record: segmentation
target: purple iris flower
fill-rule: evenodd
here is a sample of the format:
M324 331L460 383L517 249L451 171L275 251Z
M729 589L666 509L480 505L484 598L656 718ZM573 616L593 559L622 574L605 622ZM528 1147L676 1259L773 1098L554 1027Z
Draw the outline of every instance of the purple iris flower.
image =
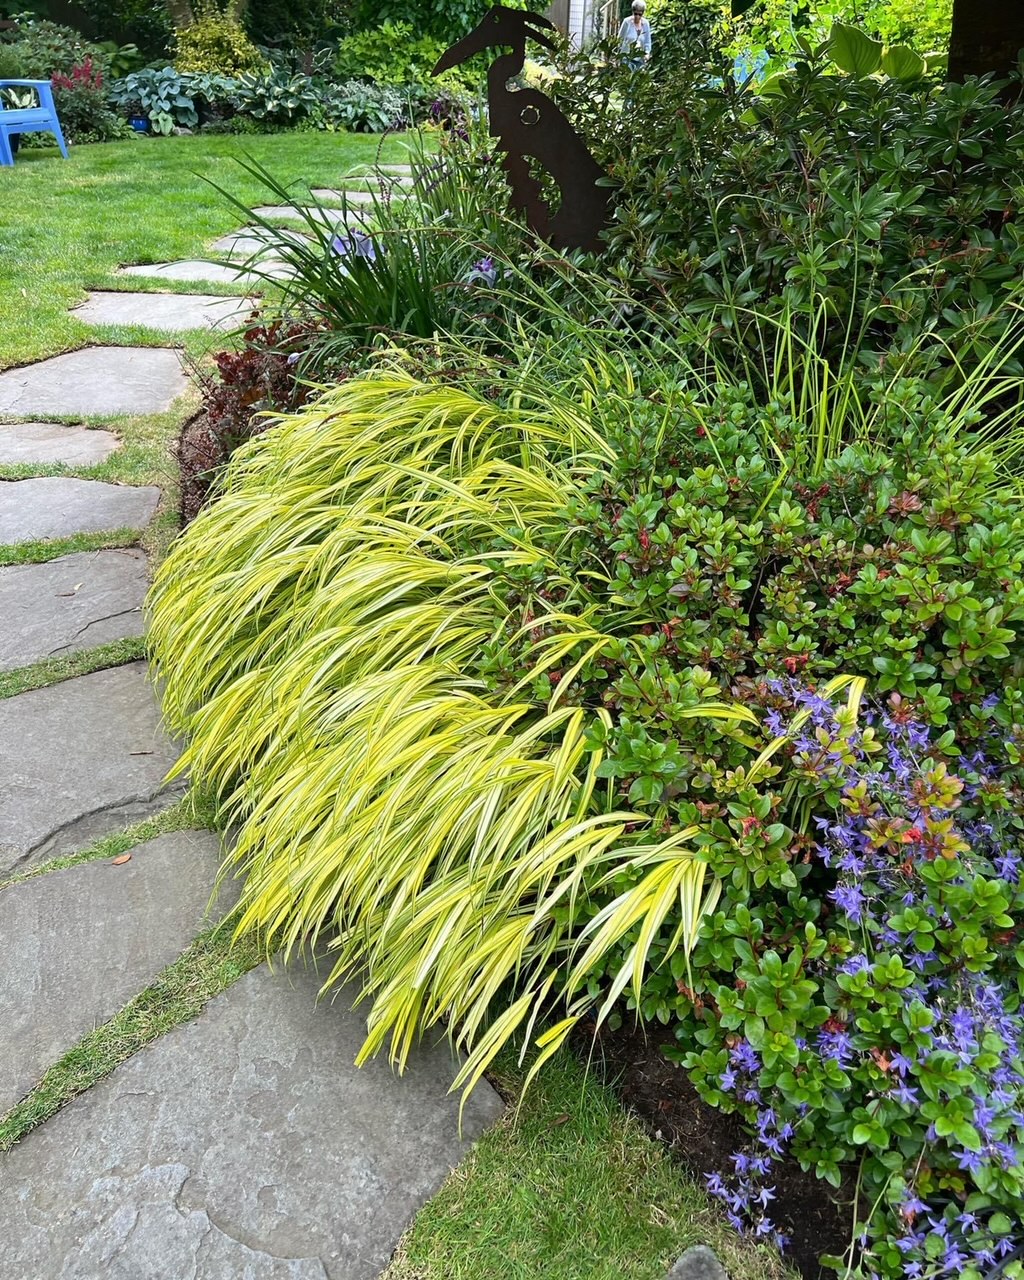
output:
M378 257L377 249L371 236L367 232L355 229L345 233L337 235L331 241L331 250L336 256L363 259L374 263Z

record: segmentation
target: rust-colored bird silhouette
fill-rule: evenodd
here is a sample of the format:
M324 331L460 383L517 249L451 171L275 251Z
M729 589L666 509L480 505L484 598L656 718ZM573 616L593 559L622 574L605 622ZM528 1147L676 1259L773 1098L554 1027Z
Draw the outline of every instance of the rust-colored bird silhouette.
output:
M476 28L448 49L433 69L435 76L479 52L494 47L512 46L513 53L496 57L488 71L489 130L504 153L503 164L511 182L513 207L522 210L531 229L557 249L601 249L600 233L609 221L610 191L594 185L603 172L562 111L545 95L533 89L509 90L508 81L523 72L528 38L552 50L557 46L545 32L556 28L542 15L495 5ZM550 174L561 192L560 205L553 214L543 197L540 184L530 173L529 159L533 159Z

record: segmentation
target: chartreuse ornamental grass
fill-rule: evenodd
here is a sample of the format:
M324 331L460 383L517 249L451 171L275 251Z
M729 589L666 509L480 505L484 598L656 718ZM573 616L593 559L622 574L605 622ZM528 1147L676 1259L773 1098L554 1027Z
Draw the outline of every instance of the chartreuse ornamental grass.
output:
M639 987L651 941L671 915L684 952L693 945L701 917L718 895L696 853L696 825L664 835L638 814L610 803L581 708L489 695L470 664L497 629L488 590L494 564L474 548L506 540L500 562L542 566L530 536L552 529L573 487L574 466L590 467L606 448L581 411L559 405L512 413L465 392L391 375L344 384L235 454L221 498L203 512L160 569L151 598L150 637L170 725L191 739L180 765L209 786L238 836L231 860L246 873L241 931L258 930L287 953L323 935L337 938L332 984L358 972L371 1001L363 1059L385 1047L400 1067L423 1032L443 1022L468 1057L456 1083L471 1088L502 1046L558 1000L571 1012L540 1036L539 1066L594 1003L587 980L631 929L640 931L611 983L606 1009L630 982ZM552 612L537 640L536 662L547 665L580 644L591 657L616 642L586 620ZM709 700L691 711L729 735L756 721L751 712ZM614 893L579 938L570 926L585 881ZM520 994L491 1022L495 999L510 981ZM623 844L624 832L637 825L646 835Z
M98 330L66 313L93 287L151 287L178 292L232 292L215 286L160 282L156 286L112 275L119 265L205 257L206 243L240 227L239 214L205 178L216 182L250 205L266 201L266 189L234 161L247 154L299 192L311 185L337 186L348 170L374 163L374 159L401 160L407 156L401 139L381 140L359 135L293 133L241 139L221 136L150 139L75 147L66 162L49 150L27 150L2 174L0 217L0 368L23 364L96 342ZM131 331L131 339L161 346L168 338ZM209 345L210 334L188 338L189 347L200 351ZM116 331L101 331L121 342Z

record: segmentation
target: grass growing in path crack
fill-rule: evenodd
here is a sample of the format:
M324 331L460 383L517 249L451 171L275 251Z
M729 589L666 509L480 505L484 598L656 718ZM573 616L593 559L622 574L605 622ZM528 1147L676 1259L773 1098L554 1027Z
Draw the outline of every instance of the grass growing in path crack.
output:
M0 1151L8 1150L24 1136L141 1049L177 1025L200 1014L207 1002L264 959L259 942L254 938L232 946L230 926L221 925L202 935L151 985L130 1001L117 1015L87 1035L48 1070L35 1088L0 1120Z
M100 670L119 666L146 658L146 643L140 636L112 641L96 647L64 657L48 658L28 666L0 673L0 701L25 692L45 687Z
M69 537L51 540L32 540L11 544L0 544L0 566L46 562L71 553L134 546L139 544L139 533L135 530L125 528L108 532L77 534Z
M183 830L214 829L215 817L213 805L194 787L184 796L159 814L101 838L86 848L33 866L0 880L0 890L50 872L61 870L87 862L113 858L161 835Z
M704 1190L679 1169L607 1090L567 1057L549 1064L534 1083L519 1108L487 1133L449 1178L439 1194L421 1210L382 1280L478 1280L482 1277L525 1280L662 1280L675 1258L689 1246L701 1242L715 1249L733 1280L783 1280L791 1274L773 1249L738 1239ZM505 1063L500 1083L517 1095L522 1077Z

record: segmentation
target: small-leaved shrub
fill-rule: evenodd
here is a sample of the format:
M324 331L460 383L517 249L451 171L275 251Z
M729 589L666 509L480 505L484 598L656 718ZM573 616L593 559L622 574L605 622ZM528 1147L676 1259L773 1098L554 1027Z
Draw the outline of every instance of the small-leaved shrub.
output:
M176 42L175 65L180 72L205 73L226 76L236 76L265 69L266 61L239 23L226 13L210 10L204 12L191 24L178 30L175 37Z

